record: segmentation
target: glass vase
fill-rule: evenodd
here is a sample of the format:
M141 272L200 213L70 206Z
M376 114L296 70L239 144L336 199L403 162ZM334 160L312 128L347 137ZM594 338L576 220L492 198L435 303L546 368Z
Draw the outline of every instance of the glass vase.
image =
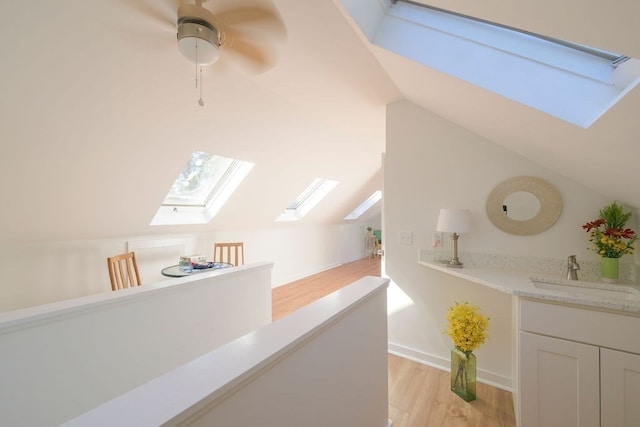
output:
M619 258L611 258L601 257L601 280L606 283L618 283Z
M476 399L476 356L471 352L465 352L455 347L451 352L451 390L468 403Z

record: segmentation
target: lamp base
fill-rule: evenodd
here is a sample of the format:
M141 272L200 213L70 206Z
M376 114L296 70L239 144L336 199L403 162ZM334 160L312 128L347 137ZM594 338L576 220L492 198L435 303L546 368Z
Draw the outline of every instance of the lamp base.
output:
M452 233L451 237L452 241L452 253L451 260L447 263L447 267L450 268L463 268L463 264L459 261L458 254L458 244L457 246L459 235L456 233Z

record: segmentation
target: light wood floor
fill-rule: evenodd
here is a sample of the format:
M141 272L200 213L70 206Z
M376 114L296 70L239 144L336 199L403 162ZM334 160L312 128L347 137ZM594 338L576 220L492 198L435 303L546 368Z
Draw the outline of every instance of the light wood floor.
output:
M477 384L477 400L467 403L450 391L450 373L390 354L388 358L389 362L389 415L394 427L448 427L462 426L485 427L515 427L515 419L511 393L481 383ZM364 276L380 276L381 272L380 258L366 258L272 289L273 320L278 319Z
M380 258L365 259L345 264L341 266L274 288L272 292L272 318L275 320L333 292L365 276L381 276L381 265Z

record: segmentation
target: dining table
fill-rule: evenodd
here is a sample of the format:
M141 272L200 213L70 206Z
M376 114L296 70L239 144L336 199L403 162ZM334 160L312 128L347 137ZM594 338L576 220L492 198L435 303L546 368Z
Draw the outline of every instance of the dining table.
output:
M213 262L209 263L212 266L205 268L194 268L190 271L185 271L179 264L166 267L161 270L161 274L168 277L183 277L226 268L234 267L234 265L230 263L222 262Z

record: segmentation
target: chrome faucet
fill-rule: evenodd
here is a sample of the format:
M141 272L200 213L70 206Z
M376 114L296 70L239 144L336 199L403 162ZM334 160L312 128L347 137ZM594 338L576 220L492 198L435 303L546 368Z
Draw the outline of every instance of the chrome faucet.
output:
M567 264L567 279L570 280L578 280L577 271L578 270L580 270L580 265L577 263L575 255L571 255L568 257Z

